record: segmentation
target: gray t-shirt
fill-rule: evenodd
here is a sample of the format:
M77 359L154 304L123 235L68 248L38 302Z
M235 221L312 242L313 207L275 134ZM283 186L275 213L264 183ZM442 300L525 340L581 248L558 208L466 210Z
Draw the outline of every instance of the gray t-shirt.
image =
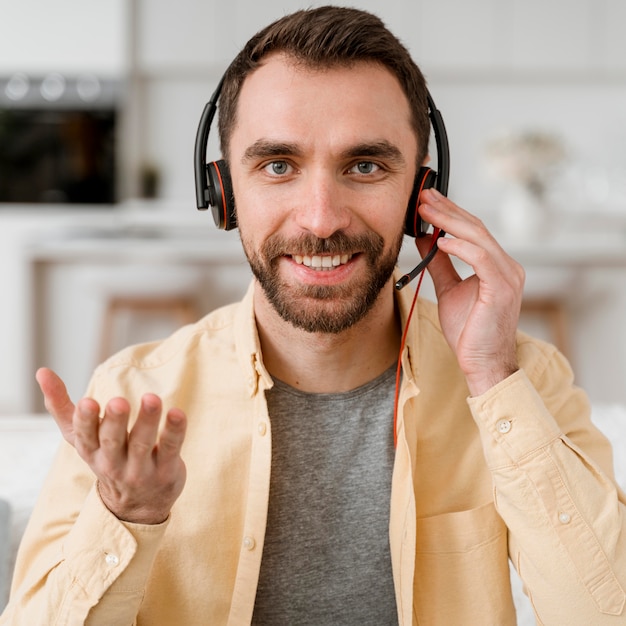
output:
M366 385L345 393L329 394L304 393L279 381L266 393L272 428L272 466L268 523L253 621L257 625L339 625L380 626L398 623L392 575L388 533L391 479L394 458L393 419L395 366Z

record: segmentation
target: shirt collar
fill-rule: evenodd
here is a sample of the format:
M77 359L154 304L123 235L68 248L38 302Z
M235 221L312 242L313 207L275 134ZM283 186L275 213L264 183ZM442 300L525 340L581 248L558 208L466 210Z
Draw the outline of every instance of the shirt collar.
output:
M236 348L239 361L251 396L255 394L260 388L264 390L273 387L272 378L263 363L261 348L254 312L254 290L255 280L249 286L235 317ZM418 314L416 309L411 320L406 342L402 355L402 364L404 375L409 382L414 382L417 377L417 362ZM408 286L398 292L391 284L402 328L406 325L409 315L415 291ZM398 269L394 272L393 285L400 278L401 273Z
M255 395L257 391L271 388L273 384L272 378L263 363L260 341L256 324L254 312L254 286L255 282L253 279L235 315L235 338L237 355L251 396Z

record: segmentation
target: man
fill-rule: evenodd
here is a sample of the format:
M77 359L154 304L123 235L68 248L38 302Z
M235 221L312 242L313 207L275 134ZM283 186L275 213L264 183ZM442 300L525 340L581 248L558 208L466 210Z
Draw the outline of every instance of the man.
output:
M430 267L439 307L419 300L405 342L401 338L410 310L411 294L393 291L393 273L417 167L427 161L428 125L423 78L405 50L371 14L326 6L285 17L255 36L227 71L220 103L221 146L230 168L241 240L256 278L242 303L219 310L162 342L126 349L96 370L86 398L74 406L57 376L44 368L37 375L48 406L66 438L26 532L3 624L374 624L515 624L507 567L509 556L521 574L541 624L624 624L626 575L625 497L612 482L610 447L590 423L588 401L572 384L570 368L554 348L516 333L524 271L503 251L480 221L434 190L421 192L420 215L448 233ZM455 256L474 268L473 276L461 281L449 258ZM423 255L431 245L428 237L416 240ZM401 385L395 388L395 364L400 357Z

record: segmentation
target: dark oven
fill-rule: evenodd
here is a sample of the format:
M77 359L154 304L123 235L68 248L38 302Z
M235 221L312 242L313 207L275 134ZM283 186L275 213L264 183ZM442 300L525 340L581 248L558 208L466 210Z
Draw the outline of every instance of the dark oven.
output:
M68 77L56 74L39 77L16 74L0 78L0 203L26 203L111 204L116 201L116 130L119 114L121 81L103 79L95 76Z

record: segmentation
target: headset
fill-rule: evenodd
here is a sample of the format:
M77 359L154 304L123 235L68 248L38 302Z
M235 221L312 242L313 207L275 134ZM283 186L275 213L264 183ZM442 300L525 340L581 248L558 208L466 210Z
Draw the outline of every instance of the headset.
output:
M223 75L214 92L203 110L196 134L194 154L194 164L196 199L198 210L207 210L210 206L215 224L218 229L229 230L237 227L235 202L229 169L225 159L207 162L206 154L210 128L217 109L218 101L224 79ZM429 225L422 221L418 211L419 197L422 190L433 187L444 195L448 193L449 169L449 145L444 122L441 113L436 107L430 93L426 91L430 119L436 143L437 153L437 171L423 165L417 173L407 209L405 221L405 234L414 237L426 236ZM437 251L437 239L446 234L438 229L434 234L435 239L429 252L411 272L401 277L394 286L400 290L424 270Z

